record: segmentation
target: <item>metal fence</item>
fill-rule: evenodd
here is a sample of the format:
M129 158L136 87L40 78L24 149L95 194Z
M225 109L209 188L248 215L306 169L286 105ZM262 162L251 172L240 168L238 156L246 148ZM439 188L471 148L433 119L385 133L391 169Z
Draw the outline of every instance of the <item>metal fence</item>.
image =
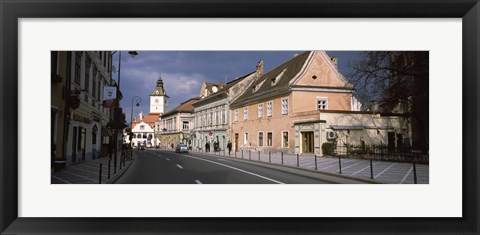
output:
M387 161L415 163L428 164L429 162L429 158L428 154L422 153L421 151L414 149L410 147L396 147L396 148L387 146L367 145L349 145L345 146L336 146L336 156L344 158L369 159L380 161Z

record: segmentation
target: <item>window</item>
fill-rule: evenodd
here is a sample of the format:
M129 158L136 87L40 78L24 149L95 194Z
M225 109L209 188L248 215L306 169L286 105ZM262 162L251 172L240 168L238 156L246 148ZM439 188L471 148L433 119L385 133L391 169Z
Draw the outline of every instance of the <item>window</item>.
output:
M183 121L183 130L189 130L189 122L187 121Z
M89 98L87 95L87 93L90 93L90 77L91 59L88 57L86 57L85 66L84 87L85 93L84 95L84 98L85 102L89 102Z
M94 98L98 98L97 95L97 77L96 79L97 75L97 70L94 65L93 72L93 77L92 90L92 94Z
M272 146L273 142L273 133L271 132L267 132L267 146Z
M258 138L258 146L262 147L263 145L263 132L259 132L258 135L259 133Z
M277 84L277 82L281 79L284 74L286 70L285 68L283 71L274 78L271 79L271 85L273 86Z
M328 108L328 98L326 97L317 97L317 110L327 110Z
M247 120L248 118L248 107L244 107L244 111L243 109L244 113L244 120Z
M234 112L234 121L237 122L238 120L238 110L237 108Z
M106 67L107 61L107 53L105 52L101 52L103 56L102 62L103 60L103 66Z
M248 133L244 133L244 144L247 145L248 143Z
M273 107L271 106L273 106L272 101L268 101L270 102L267 102L267 117L271 117L272 115L272 111Z
M286 148L288 148L288 132L283 132L282 135L282 146Z
M222 118L221 122L222 124L226 124L226 110L224 106L222 109Z
M74 82L79 85L80 85L80 80L81 68L81 64L82 52L76 52L75 55L75 69Z
M258 118L263 118L263 102L262 104L258 104Z
M102 100L100 93L101 95L101 84L102 78L100 75L97 81L98 88L97 91L97 97L99 101Z
M53 78L53 75L57 75L58 73L58 63L57 65L58 57L58 52L56 51L51 51L51 73Z
M145 128L145 126L144 125L140 125L140 130L144 130Z
M282 115L284 115L288 114L288 98L282 98L281 101L282 106L282 110L281 111Z
M87 56L85 63L85 81L84 88L88 94L90 90L89 84L90 80L90 73L91 63L91 59L88 57Z

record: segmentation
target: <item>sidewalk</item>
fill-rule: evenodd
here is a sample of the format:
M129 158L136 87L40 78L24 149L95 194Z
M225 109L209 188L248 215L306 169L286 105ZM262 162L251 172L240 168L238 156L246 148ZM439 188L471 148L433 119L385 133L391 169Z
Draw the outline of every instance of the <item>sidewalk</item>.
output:
M192 152L225 157L240 158L246 160L257 161L293 167L299 167L314 171L318 171L329 174L338 176L356 178L366 180L372 180L379 183L392 184L414 184L414 177L416 173L417 184L429 184L429 165L425 164L415 164L415 170L412 163L379 161L372 161L372 172L370 169L370 160L352 159L338 158L317 156L316 160L313 154L300 154L297 161L297 155L291 155L284 154L282 159L282 153L276 152L264 153L257 151L243 151L232 152L229 157L227 150L226 152L222 151L214 153L206 153L194 151ZM340 165L341 167L341 175L340 172Z
M108 177L108 167L110 158L102 158L83 162L68 166L65 169L54 173L52 169L51 178L51 184L99 184L100 174L100 164L102 164L101 181L102 184L106 184L114 182L117 179L125 172L133 161L134 160L125 160L125 166L122 164L120 167L120 151L117 157L117 166L115 170L114 165L113 155L110 164L110 177ZM133 159L135 159L136 155L135 151L133 151Z

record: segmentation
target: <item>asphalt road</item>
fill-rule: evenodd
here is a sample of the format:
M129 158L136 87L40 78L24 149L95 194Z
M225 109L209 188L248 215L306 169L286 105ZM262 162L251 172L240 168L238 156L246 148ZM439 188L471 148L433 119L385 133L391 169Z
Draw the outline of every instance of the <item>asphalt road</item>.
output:
M362 183L357 181L346 179L279 166L270 166L266 164L244 161L244 160L212 156L208 156L196 153L180 154L169 151L159 150L148 150L137 150L137 157L129 168L115 183L118 184L316 184L339 183Z

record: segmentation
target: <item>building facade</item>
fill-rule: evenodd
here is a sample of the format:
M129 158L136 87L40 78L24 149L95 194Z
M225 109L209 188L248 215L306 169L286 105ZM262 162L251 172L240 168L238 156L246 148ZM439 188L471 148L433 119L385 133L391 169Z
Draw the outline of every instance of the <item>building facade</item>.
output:
M111 119L111 110L102 106L103 88L113 83L111 79L111 52L105 51L59 51L51 53L52 77L52 89L51 93L52 101L52 118L52 158L56 161L63 161L67 165L98 158L102 156L106 156L111 140L110 138L112 133L107 126Z
M183 102L178 106L174 108L170 111L162 115L161 116L160 124L158 124L158 128L161 128L160 140L160 144L162 148L171 148L175 146L180 143L186 144L190 149L192 145L191 131L194 127L193 116L193 112L194 108L192 104L200 99L196 97Z
M213 91L210 93L204 89L208 86L202 86L201 94L203 95L200 100L193 104L194 108L194 115L195 127L193 131L193 148L200 150L205 150L206 143L208 143L213 151L216 142L219 151L225 149L230 138L229 125L230 116L229 107L230 103L253 81L254 81L258 74L253 72L244 76L237 78L232 81L227 83L222 89Z
M129 137L125 137L124 142L132 145L133 146L138 146L139 144L143 144L147 147L155 147L160 145L159 127L161 119L161 115L167 111L168 107L168 96L164 88L163 80L160 75L157 80L156 85L151 93L149 94L150 100L149 114L144 116L142 111L139 113L138 117L133 120L131 124L132 136L132 142L130 143Z
M288 61L256 79L230 106L231 118L231 139L234 150L249 149L275 151L293 153L302 153L321 154L321 124L325 120L320 120L319 115L324 111L359 111L361 104L353 97L354 88L339 72L336 66L336 58L331 58L323 51L308 51L296 56Z

